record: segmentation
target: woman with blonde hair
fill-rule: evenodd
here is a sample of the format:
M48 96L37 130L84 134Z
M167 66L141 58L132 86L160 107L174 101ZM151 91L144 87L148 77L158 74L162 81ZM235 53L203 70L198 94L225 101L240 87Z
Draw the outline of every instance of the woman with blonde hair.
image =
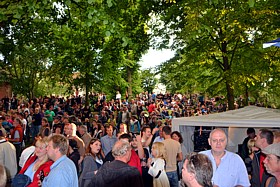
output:
M91 180L94 176L103 163L103 159L101 153L101 143L99 139L93 138L90 142L86 150L85 158L84 159L82 165L82 171L79 180L79 187L84 187L88 186Z
M152 148L151 153L154 158L149 158L147 164L149 168L148 172L153 178L153 187L169 187L169 181L165 171L165 165L166 153L164 145L162 142L155 142L152 146Z
M44 139L39 138L36 143L35 146L35 154L30 157L26 162L20 172L18 173L27 175L31 179L31 183L27 186L30 187L38 187L38 184L39 180L43 181L44 177L45 177L49 174L50 170L50 167L53 163L53 161L49 160L47 154L47 149L48 143L47 138L42 138Z
M255 144L256 140L252 139L250 139L247 144L247 145L249 152L249 156L247 158L246 157L244 161L248 174L249 178L251 181L252 171L253 171L252 167L252 163L254 156L254 152L259 150L257 149L259 148L255 147Z

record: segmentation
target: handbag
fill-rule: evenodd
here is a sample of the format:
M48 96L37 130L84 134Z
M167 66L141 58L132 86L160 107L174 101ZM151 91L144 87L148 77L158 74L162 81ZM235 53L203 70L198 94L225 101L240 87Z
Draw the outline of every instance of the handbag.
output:
M12 187L27 187L31 182L31 180L29 176L22 174L17 174L12 180Z

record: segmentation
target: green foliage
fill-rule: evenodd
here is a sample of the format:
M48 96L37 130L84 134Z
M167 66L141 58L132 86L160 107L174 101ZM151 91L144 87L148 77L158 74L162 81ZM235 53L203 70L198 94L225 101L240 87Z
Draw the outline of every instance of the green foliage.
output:
M141 71L141 80L142 90L145 91L149 91L147 92L152 93L155 88L156 84L158 83L158 79L156 78L156 74L152 71L154 71L151 67L150 69L146 69Z
M233 109L234 98L237 94L241 94L245 95L245 90L252 91L252 85L259 85L271 78L272 72L271 64L266 63L264 59L265 54L261 44L267 41L272 37L277 38L275 34L277 30L276 26L279 21L277 21L277 4L273 1L259 1L253 5L251 1L194 1L185 0L179 1L174 4L167 4L159 5L155 10L155 14L162 20L156 24L150 25L156 36L163 36L163 42L159 45L155 42L156 47L166 47L172 35L172 48L177 51L177 56L164 64L159 69L163 76L164 83L167 83L167 88L173 91L179 90L187 92L202 92L212 95L222 94L227 96L229 103L229 108ZM273 82L278 79L272 78ZM258 88L260 91L263 87Z
M12 83L17 92L32 95L46 90L37 84L45 77L49 84L54 85L58 82L62 82L66 85L80 87L85 87L87 92L92 90L111 92L115 92L117 89L126 91L127 87L139 90L139 86L134 84L140 79L137 76L139 68L138 62L142 53L148 49L149 45L149 37L144 28L151 9L149 5L151 1L121 1L117 3L110 0L105 1L95 0L55 1L44 1L36 2L30 1L23 2L3 0L0 4L0 23L1 27L0 44L1 53L4 58L0 64L1 69L8 72ZM29 69L19 73L23 67ZM27 46L28 52L23 53ZM131 71L127 71L128 67ZM133 80L136 76L137 80Z

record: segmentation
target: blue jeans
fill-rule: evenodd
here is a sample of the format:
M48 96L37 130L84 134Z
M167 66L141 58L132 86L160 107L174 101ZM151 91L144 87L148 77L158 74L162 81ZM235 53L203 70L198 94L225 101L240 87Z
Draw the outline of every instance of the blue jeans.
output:
M166 172L170 185L170 187L179 187L179 182L178 178L177 171L174 171L170 172Z

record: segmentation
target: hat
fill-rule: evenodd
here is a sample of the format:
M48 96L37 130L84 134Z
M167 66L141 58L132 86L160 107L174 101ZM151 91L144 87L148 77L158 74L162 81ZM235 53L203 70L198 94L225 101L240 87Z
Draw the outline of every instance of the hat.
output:
M280 143L275 143L273 144L272 144L263 149L262 152L265 154L272 154L277 156L280 157Z

